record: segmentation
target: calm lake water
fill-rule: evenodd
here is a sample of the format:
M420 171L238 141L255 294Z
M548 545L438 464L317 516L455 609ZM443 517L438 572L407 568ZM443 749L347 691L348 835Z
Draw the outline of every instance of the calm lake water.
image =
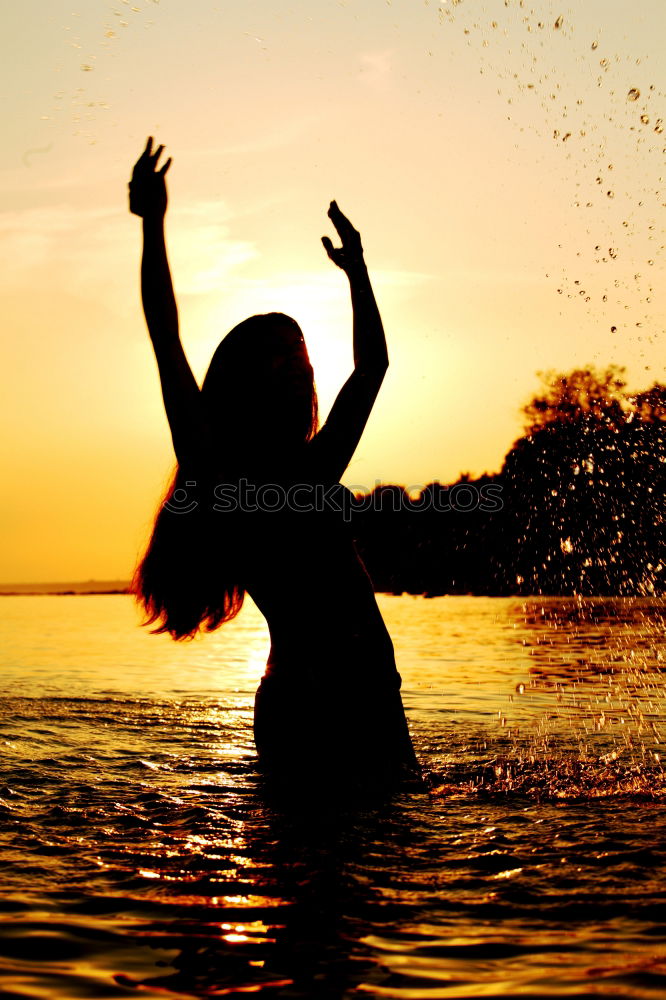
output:
M408 719L429 786L368 807L285 812L265 801L256 769L251 727L253 697L267 656L267 633L258 612L249 605L239 619L200 642L180 645L137 629L137 613L127 596L1 597L3 665L0 737L0 996L58 998L247 996L331 999L363 995L391 998L592 997L662 998L666 993L666 782L660 758L666 733L662 673L666 654L664 601L379 597L397 652Z

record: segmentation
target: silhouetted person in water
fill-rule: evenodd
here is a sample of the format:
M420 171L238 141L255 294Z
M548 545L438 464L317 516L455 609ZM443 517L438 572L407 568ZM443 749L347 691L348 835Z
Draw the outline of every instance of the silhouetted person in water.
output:
M255 699L254 735L262 769L279 783L386 784L402 773L418 770L403 710L392 644L376 602L371 582L357 554L344 513L349 499L339 481L356 449L389 363L383 328L364 261L360 236L333 201L328 213L343 245L322 238L327 255L349 278L353 310L354 371L341 390L322 429L317 430L317 403L312 370L301 330L293 318L277 313L251 317L238 325L219 344L200 390L181 347L176 303L166 253L164 223L167 201L165 178L171 159L159 166L163 146L154 151L150 138L130 181L130 210L143 218L142 297L145 316L155 352L178 468L157 516L151 540L135 576L134 590L156 630L180 639L215 628L237 615L247 591L267 620L271 641L269 661Z

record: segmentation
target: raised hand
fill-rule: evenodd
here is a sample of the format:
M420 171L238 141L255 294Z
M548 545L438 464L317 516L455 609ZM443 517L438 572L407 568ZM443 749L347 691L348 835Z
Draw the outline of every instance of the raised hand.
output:
M163 218L167 207L167 195L165 179L165 175L173 161L169 158L158 168L158 163L165 147L161 145L153 152L153 138L149 137L143 152L135 164L129 184L129 204L130 212L143 218L152 217Z
M336 248L328 237L322 237L322 242L329 258L348 275L359 268L364 266L362 245L360 235L340 209L335 201L331 201L328 212L328 216L333 224L343 245Z

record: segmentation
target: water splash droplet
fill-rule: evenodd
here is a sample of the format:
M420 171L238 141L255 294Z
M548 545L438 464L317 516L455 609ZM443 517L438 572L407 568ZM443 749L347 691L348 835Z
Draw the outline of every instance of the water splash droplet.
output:
M557 30L561 28L563 23L563 16L559 15L554 23L554 29Z
M637 101L640 96L640 90L637 88L632 88L628 91L627 98L628 101Z

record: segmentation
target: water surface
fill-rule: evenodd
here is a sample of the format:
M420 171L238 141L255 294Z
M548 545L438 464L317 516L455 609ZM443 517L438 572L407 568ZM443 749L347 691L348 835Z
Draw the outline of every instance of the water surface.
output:
M381 597L380 601L396 646L406 709L429 788L403 791L390 802L287 812L265 800L257 774L251 732L252 699L267 655L267 632L255 608L204 641L180 645L138 630L131 600L124 596L2 597L3 664L0 783L0 990L7 997L234 996L447 998L584 996L661 997L666 990L666 950L664 943L666 789L660 757L665 723L661 673L664 651L664 601Z

